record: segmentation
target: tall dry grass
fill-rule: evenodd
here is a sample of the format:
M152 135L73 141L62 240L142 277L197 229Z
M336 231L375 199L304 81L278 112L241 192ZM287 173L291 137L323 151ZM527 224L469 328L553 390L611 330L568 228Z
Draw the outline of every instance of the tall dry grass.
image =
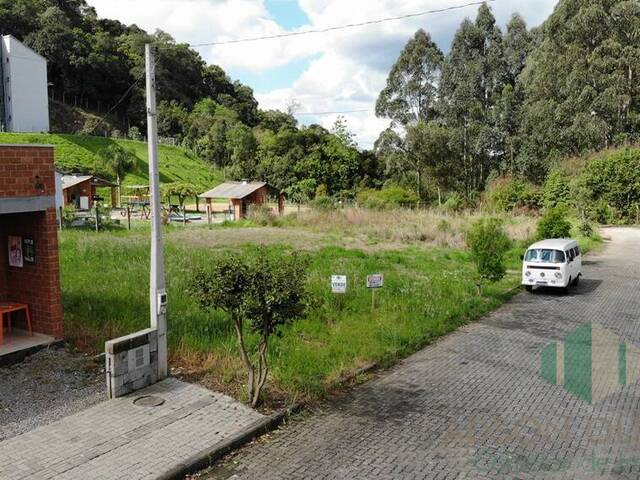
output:
M433 210L409 210L405 209L389 210L375 210L356 208L346 208L341 210L327 211L308 210L300 213L295 220L295 225L315 231L336 233L367 240L371 242L386 242L402 244L424 244L444 247L465 248L465 234L471 224L484 215L476 212L466 212L454 214ZM532 217L503 215L506 231L510 238L517 241L530 239L535 232L536 222Z

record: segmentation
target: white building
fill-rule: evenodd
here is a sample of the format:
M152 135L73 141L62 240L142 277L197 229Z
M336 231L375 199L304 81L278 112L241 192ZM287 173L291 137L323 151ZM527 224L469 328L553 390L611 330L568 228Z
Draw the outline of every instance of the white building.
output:
M2 77L0 84L0 130L11 132L49 132L49 124L47 64L45 59L10 35L5 35L0 38L0 73Z

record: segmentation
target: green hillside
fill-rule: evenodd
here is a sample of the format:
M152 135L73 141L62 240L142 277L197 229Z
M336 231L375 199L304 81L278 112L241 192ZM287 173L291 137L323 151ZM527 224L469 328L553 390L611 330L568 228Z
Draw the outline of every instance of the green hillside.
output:
M128 140L64 134L38 134L0 133L0 144L50 144L55 146L55 162L58 169L68 173L91 173L108 178L113 180L113 174L104 165L100 156L101 152L114 143L118 144L132 152L136 158L136 163L132 171L127 174L123 181L123 185L148 184L148 160L146 143ZM203 190L210 189L222 182L222 172L206 163L194 155L179 147L160 145L159 149L160 179L161 183L182 182L191 183Z

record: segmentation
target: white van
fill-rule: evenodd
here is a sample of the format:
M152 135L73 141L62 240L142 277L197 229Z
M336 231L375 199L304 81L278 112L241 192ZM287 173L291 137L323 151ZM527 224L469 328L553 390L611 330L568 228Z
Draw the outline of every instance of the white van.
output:
M550 239L537 242L530 246L523 257L522 278L522 283L529 292L536 286L564 288L568 292L569 286L578 284L581 274L581 253L576 241L569 239Z

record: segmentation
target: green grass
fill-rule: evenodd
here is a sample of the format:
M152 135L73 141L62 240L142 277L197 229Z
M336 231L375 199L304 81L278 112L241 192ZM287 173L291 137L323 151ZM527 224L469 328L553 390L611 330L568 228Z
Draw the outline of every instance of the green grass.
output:
M104 151L109 145L116 143L132 151L136 158L136 163L132 171L127 174L123 180L123 185L148 184L148 167L147 144L142 142L127 140L65 134L36 134L0 133L0 144L52 144L55 148L55 162L57 167L67 172L74 173L92 172L105 176L112 176L101 163L100 152ZM179 147L159 145L159 170L161 183L182 182L191 183L204 190L212 188L223 181L221 172L189 152Z
M271 252L304 251L310 258L308 286L312 301L306 318L286 327L282 335L270 343L271 377L267 397L277 400L314 399L323 397L364 366L374 362L386 367L451 331L484 315L511 297L520 283L521 256L531 241L526 237L531 222L520 220L510 227L512 237L518 239L506 257L507 276L498 283L484 285L481 294L477 294L475 266L468 252L457 245L468 221L457 217L449 219L450 225L445 233L435 227L443 218L413 212L426 236L432 229L440 238L440 246L407 235L389 244L389 235L366 230L375 221L361 212L351 212L357 222L365 222L358 232L366 239L379 234L388 242L371 248L367 242L354 243L343 224L342 235L320 234L300 223L285 221L280 228L246 228L257 225L249 221L212 227L165 225L166 276L169 299L169 343L173 365L179 365L200 381L243 399L242 383L246 382L231 322L221 311L202 311L187 292L194 272L209 262L214 254L231 250L255 255L256 243L267 243ZM131 232L122 229L96 234L90 231L64 230L61 234L61 260L66 336L80 348L101 351L105 340L148 327L149 224L137 222ZM376 293L376 309L371 311L371 291L365 288L366 274L384 273L386 286ZM348 275L348 294L339 296L330 293L330 274ZM585 253L599 244L599 239L578 238ZM374 218L380 223L386 218L377 213Z
M284 391L289 398L319 398L335 386L339 379L370 362L388 365L418 349L422 346L495 308L511 295L510 288L519 284L519 275L513 273L499 283L486 286L480 296L476 293L474 267L467 252L445 248L420 249L412 247L395 251L367 252L336 247L326 247L306 254L311 258L308 287L313 299L312 306L306 318L286 328L281 338L276 338L271 345L272 378L280 391ZM68 230L61 233L61 259L66 335L77 345L100 351L106 339L132 332L148 326L148 229L97 234ZM213 252L212 248L178 243L172 239L172 231L181 227L171 227L166 234L166 273L169 298L169 346L175 357L208 356L225 360L212 367L219 383L232 391L239 391L239 384L236 341L231 323L222 312L201 311L186 292L194 271L208 262ZM366 274L384 273L386 286L378 292L376 310L371 310L371 292L365 288ZM330 274L348 274L348 294L336 297L328 291ZM514 249L509 261L511 269L518 269L520 249ZM234 249L251 253L255 246L238 244ZM291 249L283 244L268 248L287 252Z

